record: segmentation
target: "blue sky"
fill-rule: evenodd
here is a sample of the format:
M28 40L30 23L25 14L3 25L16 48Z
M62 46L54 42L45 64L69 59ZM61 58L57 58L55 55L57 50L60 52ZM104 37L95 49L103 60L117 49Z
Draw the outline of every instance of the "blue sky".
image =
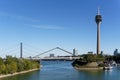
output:
M101 26L101 50L105 52L104 53L108 54L112 54L113 52L116 48L120 49L120 40L119 36L120 32L120 21L119 23L120 15L120 1L118 0L67 0L0 0L0 38L1 36L0 42L0 46L1 50L6 49L10 46L20 44L18 43L23 42L23 44L29 44L33 46L39 50L39 52L42 52L58 46L68 50L72 52L72 49L75 48L79 51L79 54L87 53L89 51L93 51L95 54L96 50L96 30L95 15L97 14L97 10L98 6L100 7L100 11L103 18L103 20ZM1 56L7 55L7 53L3 53L5 54L1 54ZM33 55L38 53L31 53Z

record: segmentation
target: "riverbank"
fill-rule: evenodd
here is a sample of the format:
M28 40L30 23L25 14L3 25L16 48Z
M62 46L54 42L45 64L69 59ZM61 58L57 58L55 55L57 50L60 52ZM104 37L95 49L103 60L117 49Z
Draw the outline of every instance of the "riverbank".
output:
M88 67L90 68L86 67L82 68L84 67L80 68L82 67L74 67L75 69L80 70L103 70L103 67L90 67L92 68Z
M0 75L0 78L3 78L13 76L26 73L39 70L41 68L35 68L37 69L33 69L25 71L17 72L12 74Z
M75 69L80 70L102 70L103 68L104 67L99 67L97 62L91 62L87 63L81 66L82 65L78 65L78 64L73 66ZM82 62L81 61L81 63L82 63Z

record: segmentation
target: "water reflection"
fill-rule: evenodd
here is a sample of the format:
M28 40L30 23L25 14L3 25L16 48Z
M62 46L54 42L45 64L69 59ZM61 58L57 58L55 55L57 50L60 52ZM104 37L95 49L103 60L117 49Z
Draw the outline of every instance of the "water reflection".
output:
M102 76L104 75L104 71L102 70L79 70L78 73L79 71L79 75L82 79L89 80L103 80Z

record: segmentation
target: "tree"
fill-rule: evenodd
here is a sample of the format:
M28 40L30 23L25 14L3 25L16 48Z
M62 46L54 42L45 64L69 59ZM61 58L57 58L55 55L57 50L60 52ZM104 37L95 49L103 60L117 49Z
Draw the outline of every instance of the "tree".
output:
M0 58L0 74L6 74L11 73L12 74L13 73L22 71L27 70L34 69L35 68L39 68L39 63L36 61L25 59L19 59L15 57L10 56L6 56L6 60L5 58L4 62L2 58Z
M92 62L96 61L96 56L93 54L85 54L83 57L83 59L87 61L88 62Z

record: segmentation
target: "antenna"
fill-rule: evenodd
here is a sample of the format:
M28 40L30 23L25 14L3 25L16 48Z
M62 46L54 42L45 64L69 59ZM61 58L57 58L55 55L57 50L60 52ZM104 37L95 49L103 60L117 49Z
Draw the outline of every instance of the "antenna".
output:
M96 14L100 15L100 8L98 6L98 12L97 10L98 13Z

